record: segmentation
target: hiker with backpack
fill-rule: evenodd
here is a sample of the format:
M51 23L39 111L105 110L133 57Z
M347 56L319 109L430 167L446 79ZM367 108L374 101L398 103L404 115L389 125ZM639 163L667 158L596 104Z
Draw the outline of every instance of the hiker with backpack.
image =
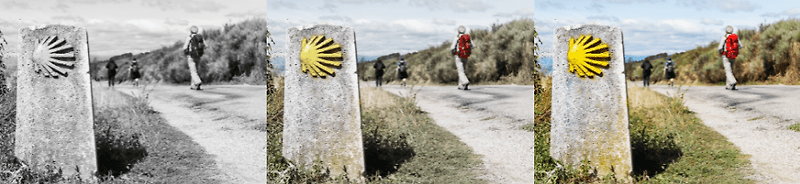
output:
M381 58L377 59L373 66L373 67L375 70L376 83L376 87L380 87L382 84L382 75L384 74L384 70L385 66L382 62Z
M458 72L459 80L459 84L458 89L463 90L468 90L469 81L465 73L465 65L468 61L472 49L477 48L472 41L469 34L466 34L466 29L463 25L458 27L458 34L453 40L451 47L451 52L455 57L455 62Z
M113 87L115 79L116 71L118 67L114 60L113 59L109 59L106 66L107 70L107 74L108 82L109 87Z
M400 57L399 59L397 71L397 78L402 81L401 85L404 86L406 85L406 79L408 76L407 72L406 63L403 58L404 57Z
M675 77L675 71L674 73L675 68L674 63L671 59L671 57L667 57L667 61L665 64L665 78L669 80L669 86L674 86L674 81L673 81Z
M201 90L200 85L201 87L202 82L197 72L197 64L204 53L205 46L203 38L201 34L198 34L199 28L196 26L190 26L190 33L189 37L185 41L186 45L184 47L184 53L187 57L187 61L191 75L191 85L190 89L195 90Z
M645 87L649 87L650 81L651 70L653 67L649 60L649 59L646 58L643 62L640 67L643 69L642 76L643 74L643 86Z
M134 81L133 84L134 86L138 86L138 82L140 77L141 77L137 60L138 59L134 58L131 65L129 69L131 81L132 80Z
M726 34L721 40L718 47L718 51L721 56L722 54L722 60L726 75L726 84L725 89L736 90L736 85L737 81L732 73L733 67L732 63L734 63L739 51L743 46L741 45L737 35L733 33L733 27L729 25L725 28Z

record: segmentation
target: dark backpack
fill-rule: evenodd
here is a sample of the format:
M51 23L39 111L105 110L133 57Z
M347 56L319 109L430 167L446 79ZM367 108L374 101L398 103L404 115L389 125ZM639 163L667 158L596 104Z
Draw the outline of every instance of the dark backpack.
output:
M403 64L399 66L399 72L402 73L406 73L406 66L407 65Z
M738 55L739 51L738 36L735 34L731 34L726 38L725 49L725 56L732 59L736 59L736 58Z
M666 71L670 73L672 73L674 70L674 63L672 64L668 64L666 67Z
M471 53L471 39L469 35L467 34L462 34L459 39L458 42L457 46L458 48L458 56L461 58L465 58L465 59L469 57Z
M205 46L204 41L202 37L196 34L192 34L190 39L188 48L185 50L185 54L190 55L193 57L201 57L204 53Z

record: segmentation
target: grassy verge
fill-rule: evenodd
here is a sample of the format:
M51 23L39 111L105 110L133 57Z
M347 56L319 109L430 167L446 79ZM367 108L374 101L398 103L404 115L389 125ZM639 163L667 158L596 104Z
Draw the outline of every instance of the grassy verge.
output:
M788 127L790 130L794 130L795 131L800 132L800 123L797 123L793 124Z
M628 89L629 115L634 173L636 183L753 183L748 179L744 178L749 171L742 169L750 163L745 156L731 143L726 141L725 137L706 126L684 106L682 96L667 97L651 90L633 87ZM573 169L556 167L559 163L549 156L549 135L550 127L549 110L543 109L550 106L550 97L543 94L537 93L536 103L535 148L536 179L540 182L591 182L598 179L588 176L583 168ZM546 85L550 85L549 81L544 83ZM546 81L551 79L542 79Z
M156 182L175 183L212 183L221 181L213 178L215 166L210 156L206 154L200 146L195 143L186 135L170 126L148 106L147 100L145 96L135 97L127 96L115 91L107 89L95 82L93 90L93 95L95 110L95 133L100 183L152 183ZM54 171L58 168L45 172L35 172L29 170L19 163L13 155L14 151L15 111L15 92L13 88L10 92L0 96L1 113L0 140L0 183L54 183L75 182L73 178L68 177L64 180L59 173Z
M435 124L416 106L413 96L402 98L374 88L361 88L360 94L362 113L362 132L364 144L366 172L367 182L373 183L485 183L477 178L478 174L475 170L481 163L477 155L473 154L471 150L454 135ZM282 157L282 112L283 100L282 89L278 88L268 93L268 157L267 164L268 180L272 183L336 183L347 182L340 178L331 179L324 169L316 166L309 168L298 168ZM275 80L282 86L280 78Z

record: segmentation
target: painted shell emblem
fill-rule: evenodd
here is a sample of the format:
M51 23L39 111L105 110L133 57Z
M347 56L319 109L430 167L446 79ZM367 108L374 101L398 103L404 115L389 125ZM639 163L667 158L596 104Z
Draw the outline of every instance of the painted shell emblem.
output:
M600 38L595 38L590 35L583 35L578 38L577 42L574 38L570 38L569 43L568 57L569 65L568 71L575 74L579 77L593 77L596 75L600 76L604 75L600 67L607 68L610 55L607 44L601 42Z
M73 47L64 40L55 36L48 36L46 39L39 41L32 55L32 59L34 66L34 71L48 77L67 76L67 70L72 68L74 66L75 58L73 51Z
M339 44L333 43L333 39L329 38L325 40L325 36L314 36L309 40L305 38L302 41L300 56L301 64L301 72L307 72L310 76L315 77L319 76L324 77L329 74L333 75L334 71L327 65L336 66L341 66L342 55L341 51L341 47Z

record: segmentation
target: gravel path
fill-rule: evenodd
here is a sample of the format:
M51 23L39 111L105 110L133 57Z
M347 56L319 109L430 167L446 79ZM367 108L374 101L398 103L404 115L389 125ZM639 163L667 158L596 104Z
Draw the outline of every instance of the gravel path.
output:
M520 129L521 126L533 122L533 86L496 85L492 86L470 86L471 90L467 91L457 90L455 86L424 86L416 93L418 104L436 123L455 135L472 148L475 154L483 155L482 160L484 164L481 169L486 173L479 177L493 183L533 183L533 154L534 144L533 133ZM383 85L383 89L392 93L404 96L409 93L409 89L394 85ZM374 87L373 81L370 85Z
M750 160L755 173L747 177L754 179L760 183L800 183L800 133L787 129L791 124L800 123L800 109L798 105L800 101L800 87L796 86L770 85L762 86L736 86L740 90L734 91L726 90L721 86L692 86L685 94L686 106L698 116L705 124L726 137L731 142L741 149L744 154L751 155ZM676 88L659 85L652 85L651 89L670 96L676 93Z
M228 183L266 183L266 132L259 131L253 128L266 120L266 98L264 86L204 86L204 91L189 90L187 86L157 86L149 95L151 101L150 105L171 125L190 136L193 140L205 148L206 152L215 156L215 161L220 171L219 178ZM141 90L122 85L115 88L127 94L140 94Z

